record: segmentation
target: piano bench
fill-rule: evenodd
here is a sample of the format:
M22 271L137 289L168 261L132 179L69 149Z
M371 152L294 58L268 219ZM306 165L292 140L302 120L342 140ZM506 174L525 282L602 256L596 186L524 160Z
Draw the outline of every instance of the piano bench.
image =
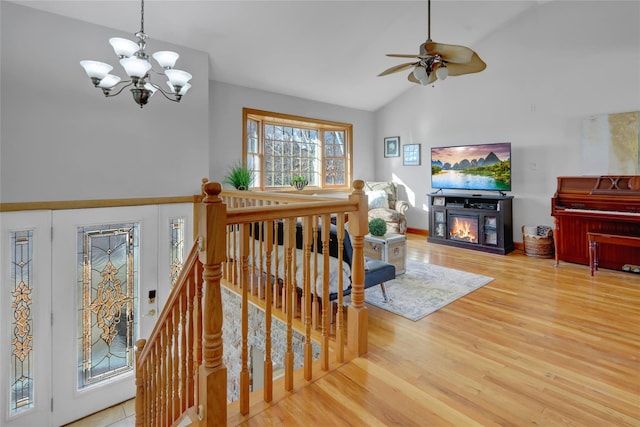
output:
M590 273L592 277L598 268L598 247L599 243L603 243L615 245L620 245L636 247L640 247L640 237L636 236L630 236L593 232L587 232L589 256Z

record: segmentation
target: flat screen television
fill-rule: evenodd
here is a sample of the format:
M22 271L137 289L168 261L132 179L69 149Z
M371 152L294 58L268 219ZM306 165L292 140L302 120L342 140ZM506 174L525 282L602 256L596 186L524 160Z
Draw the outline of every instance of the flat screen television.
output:
M485 191L497 191L502 192L511 191L511 142L506 142L496 143L431 148L431 188L436 189L447 189Z

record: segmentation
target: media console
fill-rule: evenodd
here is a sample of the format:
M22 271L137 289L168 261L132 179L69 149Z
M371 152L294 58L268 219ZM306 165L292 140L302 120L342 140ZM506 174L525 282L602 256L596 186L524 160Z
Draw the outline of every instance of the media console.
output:
M429 233L428 242L442 244L504 255L514 250L513 238L512 207L513 196L500 195L490 196L471 194L429 194Z

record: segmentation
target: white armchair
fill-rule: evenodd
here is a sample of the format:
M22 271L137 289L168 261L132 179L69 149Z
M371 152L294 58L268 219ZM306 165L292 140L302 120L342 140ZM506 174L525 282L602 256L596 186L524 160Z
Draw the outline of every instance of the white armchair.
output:
M397 184L393 182L365 182L364 190L369 199L369 209L368 216L369 220L376 218L383 218L387 224L387 232L394 233L405 234L407 229L406 217L405 214L409 207L409 202L398 200Z

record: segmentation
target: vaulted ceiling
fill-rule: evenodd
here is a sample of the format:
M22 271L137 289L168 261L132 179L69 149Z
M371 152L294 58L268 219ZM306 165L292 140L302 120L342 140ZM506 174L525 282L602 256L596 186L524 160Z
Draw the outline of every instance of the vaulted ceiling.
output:
M386 57L387 53L416 53L427 37L427 1L170 1L146 0L144 30L149 36L149 50L153 51L153 38L203 51L209 54L209 79L217 81L374 112L416 84L407 82L408 71L378 78L378 73L405 60ZM484 1L480 0L434 0L431 5L431 36L434 41L468 46L472 48L497 29L524 13L547 2L539 0ZM16 3L126 32L133 34L140 29L140 2L136 0L35 1L17 0ZM90 58L107 62L112 58Z

